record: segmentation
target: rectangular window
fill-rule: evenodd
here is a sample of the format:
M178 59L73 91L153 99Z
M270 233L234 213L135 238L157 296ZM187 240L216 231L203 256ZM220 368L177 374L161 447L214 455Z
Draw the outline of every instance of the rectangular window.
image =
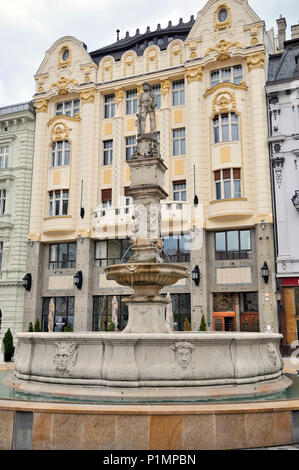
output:
M185 105L185 85L184 80L180 80L178 81L174 81L172 84L172 94L173 106Z
M135 89L136 90L131 90L126 92L126 114L136 114L137 112L137 90Z
M102 207L104 208L111 207L112 205L112 189L103 189L102 192Z
M210 81L211 87L213 87L218 84L220 83L227 82L233 83L238 85L243 79L242 66L240 65L236 65L238 66L228 67L230 68L221 69L216 71L212 71L210 74Z
M185 128L180 128L182 129L174 129L173 132L173 155L185 155L186 153L186 149L185 132Z
M215 191L215 196L216 200L225 199L237 198L241 198L241 176L240 178L241 168L234 168L232 169L226 169L214 171Z
M163 238L164 251L163 256L165 262L190 262L190 236L188 235L184 236L180 235L180 236L169 235L169 236Z
M71 326L71 327L74 332L74 311L75 297L43 297L42 323L42 331L47 333L48 329L48 319L49 309L51 298L54 302L54 332L64 332L67 325Z
M103 164L104 166L108 165L112 165L113 157L113 140L108 140L110 141L104 141L103 144Z
M251 242L251 230L233 230L231 231L219 232L215 232L215 240L216 260L243 259L247 259L251 258L252 253Z
M76 262L76 243L61 243L59 244L51 244L49 247L49 269L75 268Z
M171 294L172 307L174 320L174 329L177 331L184 331L184 325L191 324L191 298L190 294Z
M186 181L181 181L177 182L173 182L173 197L174 201L185 201L187 200L186 195Z
M130 246L130 239L116 239L114 240L107 240L99 241L95 242L95 266L102 267L114 264L118 264L122 261L123 262L127 262L129 258L133 253Z
M63 216L68 214L68 203L69 191L67 190L58 190L54 191L50 191L49 194L49 204L48 215L49 217L58 216Z
M2 271L3 254L3 243L1 240L0 245L0 271Z
M4 215L6 206L6 189L0 189L0 215Z
M56 116L61 115L70 116L68 117L73 117L77 114L78 115L80 111L80 100L70 100L65 102L57 103L56 106Z
M115 114L115 94L104 95L104 119L113 118Z
M110 323L112 323L112 318L113 300L117 302L116 308L117 320L117 329L121 331L126 327L128 320L128 305L121 301L125 296L118 295L116 296L108 295L102 296L94 296L93 301L93 331L107 331Z
M127 137L125 138L126 152L126 161L128 161L134 153L136 150L136 137L134 136L130 136L132 137Z
M161 88L160 84L157 84L152 86L152 91L155 95L156 99L156 109L160 109L161 105Z
M9 146L7 145L3 146L0 146L0 169L3 168L8 168L8 160Z
M51 153L51 166L66 166L70 164L70 151L71 145L69 141L57 141L59 142L55 142L52 144Z
M239 118L237 114L233 113L228 113L215 116L213 120L214 139L214 143L233 141L239 140Z

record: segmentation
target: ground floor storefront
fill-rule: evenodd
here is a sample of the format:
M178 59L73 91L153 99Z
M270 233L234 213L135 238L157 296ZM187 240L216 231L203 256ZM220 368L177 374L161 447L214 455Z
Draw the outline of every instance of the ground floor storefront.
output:
M282 343L283 354L290 355L295 351L299 344L299 277L292 277L288 278L283 278L279 280L281 297L280 300L280 328L283 335L283 345Z

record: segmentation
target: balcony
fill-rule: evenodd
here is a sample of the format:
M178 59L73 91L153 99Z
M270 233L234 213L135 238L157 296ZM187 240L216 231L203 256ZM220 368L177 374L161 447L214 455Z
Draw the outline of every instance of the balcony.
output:
M42 234L49 236L55 236L60 235L58 236L68 235L73 232L75 232L75 227L74 222L71 216L56 216L52 217L46 217L43 219Z
M248 218L252 216L253 212L247 199L248 198L238 198L236 199L222 199L210 201L208 208L208 219L213 220L217 220L228 221L234 219L236 220Z

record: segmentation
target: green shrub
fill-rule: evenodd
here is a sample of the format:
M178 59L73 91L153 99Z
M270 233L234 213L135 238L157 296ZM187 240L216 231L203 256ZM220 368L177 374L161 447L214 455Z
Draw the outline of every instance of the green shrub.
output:
M34 332L40 332L41 330L40 321L37 317L34 327Z
M69 323L67 323L64 330L66 332L73 332L73 329L71 324Z
M115 330L115 326L114 322L109 322L111 323L108 323L107 331L113 331Z
M33 332L34 330L33 329L33 325L31 321L29 324L28 332Z
M8 328L8 329L4 336L3 340L4 348L4 352L6 353L10 353L12 354L14 350L13 343L13 337L10 328Z
M207 327L205 319L204 314L202 314L200 326L199 331L207 331Z

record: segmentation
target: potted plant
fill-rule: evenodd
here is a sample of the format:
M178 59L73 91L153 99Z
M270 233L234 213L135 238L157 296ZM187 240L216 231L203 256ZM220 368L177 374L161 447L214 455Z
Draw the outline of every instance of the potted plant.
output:
M114 322L109 322L111 323L108 323L107 331L113 331L115 330L115 326Z
M12 333L11 332L9 327L7 331L5 334L3 339L4 351L4 361L6 362L10 362L14 352L13 339Z
M199 331L207 331L207 327L205 319L204 314L202 314L200 326Z
M38 318L37 317L34 327L34 332L39 332L41 331L40 322Z

